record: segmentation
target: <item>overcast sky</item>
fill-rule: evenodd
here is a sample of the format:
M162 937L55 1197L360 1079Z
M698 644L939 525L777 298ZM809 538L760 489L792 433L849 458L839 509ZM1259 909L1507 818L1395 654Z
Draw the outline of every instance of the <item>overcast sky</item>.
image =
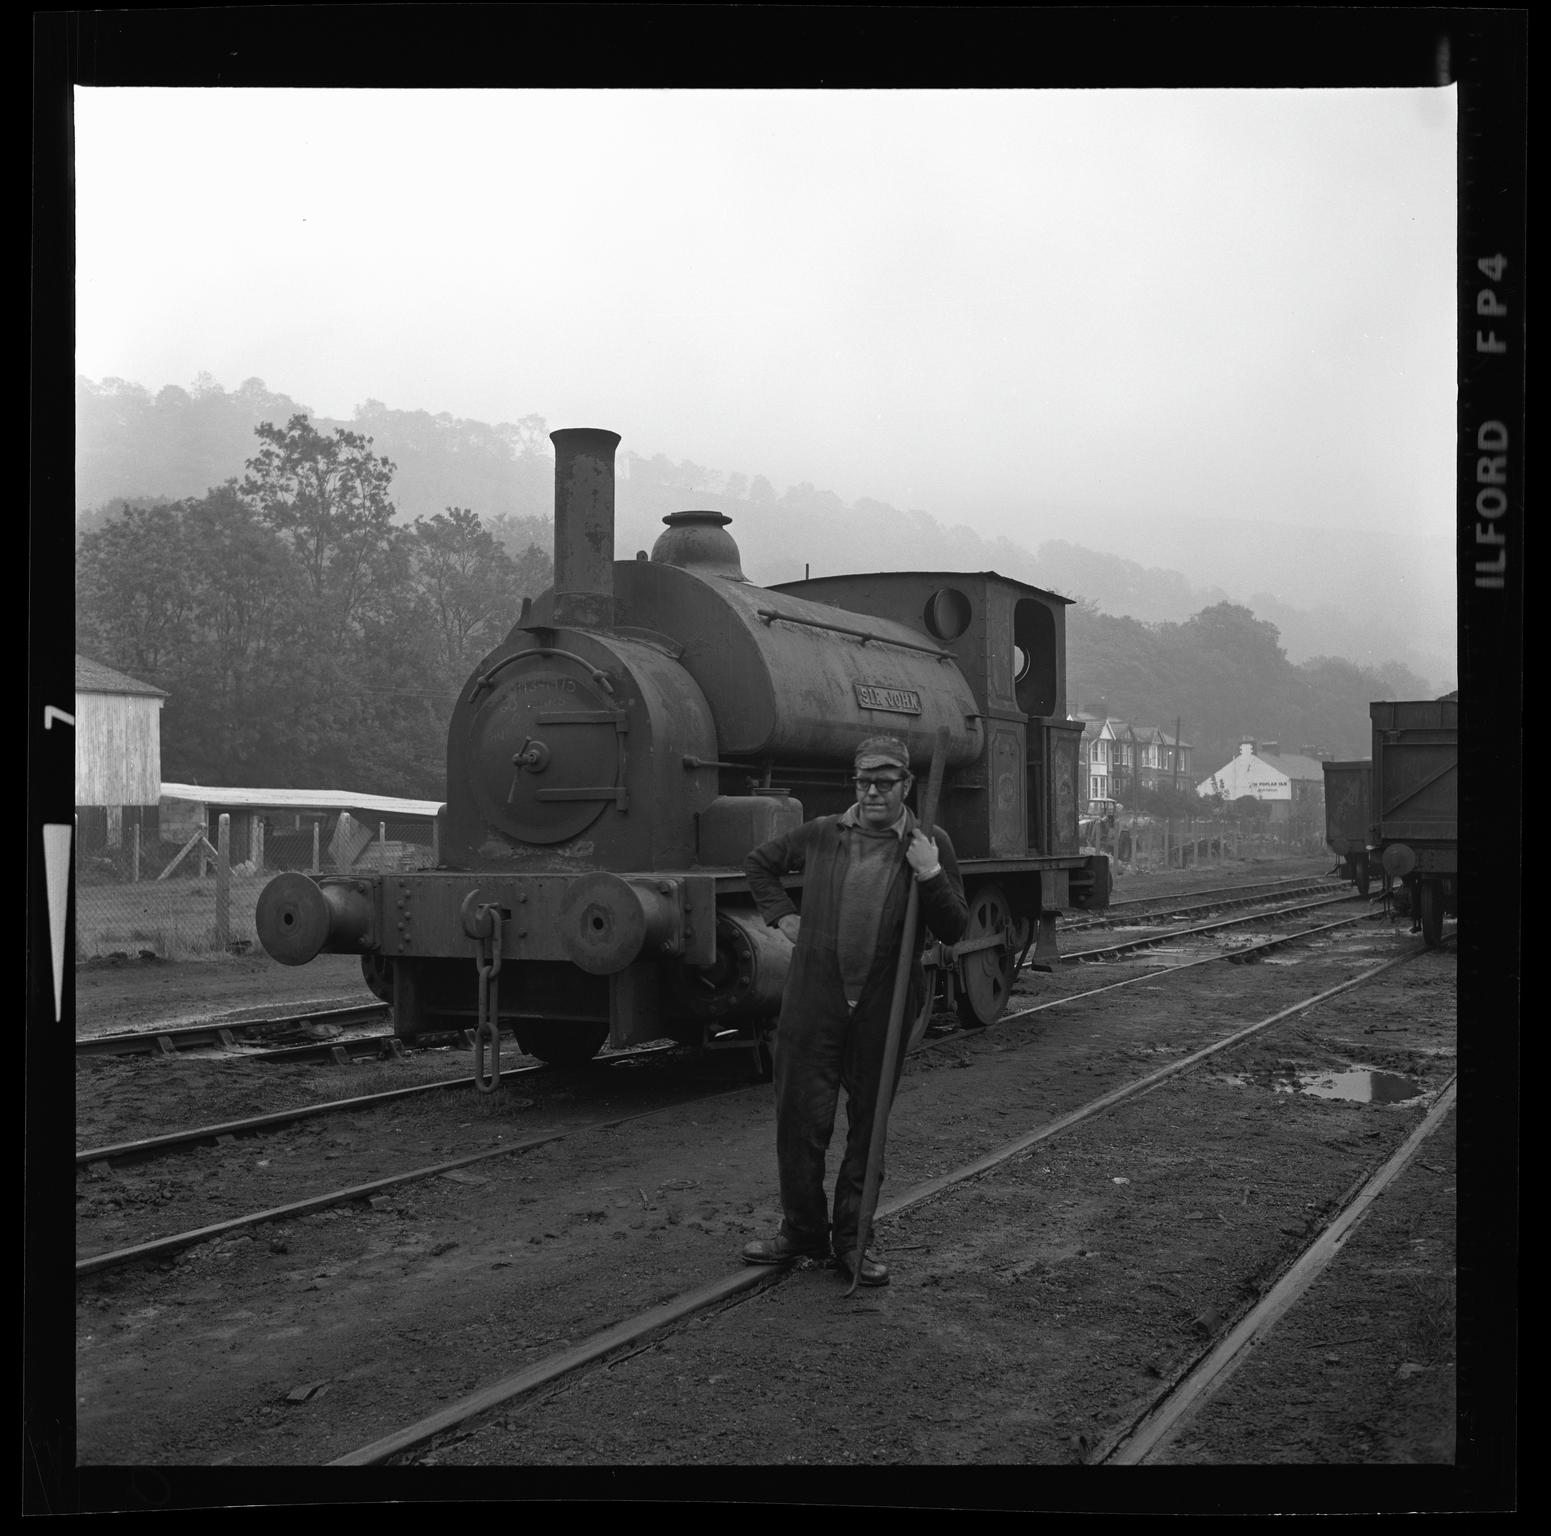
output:
M78 373L187 387L204 370L230 391L251 376L328 416L346 419L365 400L495 422L537 412L555 426L608 426L629 450L887 501L1031 545L1030 508L1094 518L1218 517L1451 536L1454 501L1456 92L1446 89L1235 91L371 91L137 88L77 90Z

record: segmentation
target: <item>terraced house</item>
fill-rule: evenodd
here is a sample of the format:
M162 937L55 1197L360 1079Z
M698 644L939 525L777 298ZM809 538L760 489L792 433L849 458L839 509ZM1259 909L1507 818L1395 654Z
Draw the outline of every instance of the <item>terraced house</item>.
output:
M1135 724L1113 717L1096 717L1077 712L1072 717L1083 721L1082 755L1086 766L1089 812L1097 814L1111 808L1110 802L1124 804L1141 789L1168 787L1177 782L1183 787L1191 784L1190 744L1156 726Z

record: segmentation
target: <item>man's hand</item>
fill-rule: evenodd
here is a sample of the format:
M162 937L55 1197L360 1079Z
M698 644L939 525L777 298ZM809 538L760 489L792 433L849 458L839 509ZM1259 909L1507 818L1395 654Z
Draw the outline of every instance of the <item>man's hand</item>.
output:
M777 920L777 928L793 945L797 942L800 926L800 917L796 914L788 914Z
M935 841L927 837L918 827L912 831L906 850L906 858L917 878L924 880L940 872L941 868Z

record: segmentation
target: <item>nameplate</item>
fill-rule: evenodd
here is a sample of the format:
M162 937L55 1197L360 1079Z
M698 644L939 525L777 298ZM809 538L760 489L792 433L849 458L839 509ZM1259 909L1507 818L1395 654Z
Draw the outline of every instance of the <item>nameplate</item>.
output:
M913 715L920 715L922 711L921 697L916 691L888 688L874 685L854 684L858 703L861 708Z

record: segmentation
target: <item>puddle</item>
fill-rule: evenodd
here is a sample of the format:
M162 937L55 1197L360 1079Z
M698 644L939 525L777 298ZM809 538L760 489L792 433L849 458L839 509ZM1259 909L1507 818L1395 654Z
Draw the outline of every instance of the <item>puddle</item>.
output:
M1354 1101L1393 1104L1410 1102L1422 1096L1424 1089L1416 1081L1395 1073L1362 1069L1354 1069L1338 1073L1316 1074L1300 1074L1297 1083L1299 1091L1326 1098L1336 1098Z
M1268 1084L1278 1093L1302 1093L1324 1098L1363 1103L1398 1104L1410 1103L1424 1096L1425 1090L1421 1084L1400 1074L1369 1069L1351 1069L1340 1072L1304 1072L1293 1075L1275 1075ZM1234 1074L1222 1080L1237 1086L1252 1085L1256 1080L1242 1074Z

